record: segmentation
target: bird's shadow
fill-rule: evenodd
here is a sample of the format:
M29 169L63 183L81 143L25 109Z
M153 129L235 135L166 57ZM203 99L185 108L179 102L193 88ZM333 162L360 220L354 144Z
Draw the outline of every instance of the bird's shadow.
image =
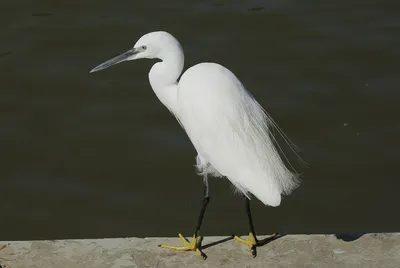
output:
M221 244L230 240L233 240L233 236L231 236L226 238L213 242L209 243L205 245L202 245L201 249L206 249L210 247L212 247L216 245Z
M279 234L279 232L276 236L272 237L268 237L264 239L258 240L257 248L258 247L264 246L271 242L281 238L287 235L285 234Z
M336 233L338 234L334 234L337 239L347 242L351 242L356 240L362 237L366 233Z
M258 240L257 247L261 247L266 245L271 242L286 236L286 234L277 234L276 236L272 237L266 237L268 238ZM221 244L234 239L234 235L232 235L230 236L214 242L212 242L202 246L201 249L206 249L210 247L217 246L215 245Z
M362 233L348 234L343 233L339 234L334 234L336 238L347 242L355 241L356 240L363 236L366 233ZM266 245L272 242L285 236L287 236L287 234L277 234L276 236L272 237L268 237L263 239L259 239L257 245L257 247L261 247ZM231 235L231 236L224 238L220 240L216 241L204 245L200 248L205 249L218 245L234 239L234 235Z
M278 234L272 237L268 237L263 239L261 239L257 241L257 246L252 250L254 250L252 254L253 254L253 257L256 257L257 255L257 248L264 246L270 243L271 242L281 238L287 235L285 234L279 234L278 232Z

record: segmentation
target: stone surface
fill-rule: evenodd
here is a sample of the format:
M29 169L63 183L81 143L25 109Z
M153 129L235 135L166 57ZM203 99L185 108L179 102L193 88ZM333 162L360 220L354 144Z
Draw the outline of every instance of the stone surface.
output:
M227 237L205 237L203 242L204 252L208 255L208 259L204 260L194 252L176 252L158 247L160 243L181 246L179 238L125 238L103 239L28 241L6 241L0 242L0 265L4 268L43 268L90 267L102 268L147 267L243 267L247 268L256 267L316 267L320 268L329 267L386 267L400 267L400 233L390 233L388 234L366 234L352 241L345 241L333 235L289 235L281 237L259 248L257 258L252 258L248 247Z

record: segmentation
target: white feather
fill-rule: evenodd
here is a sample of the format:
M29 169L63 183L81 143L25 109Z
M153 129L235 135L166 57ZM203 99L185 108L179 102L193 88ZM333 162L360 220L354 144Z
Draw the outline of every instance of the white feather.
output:
M298 184L297 175L289 171L281 159L273 143L269 129L272 125L264 111L254 98L249 94L233 73L221 65L214 63L201 63L190 68L183 74L178 84L178 97L179 119L196 149L199 155L198 168L201 173L206 173L226 176L240 191L248 197L250 192L266 205L279 206L281 199L281 194L289 194Z
M157 58L163 60L153 65L149 73L150 84L159 99L175 116L188 135L198 153L196 160L197 168L200 174L205 175L209 174L217 177L226 176L238 190L248 197L252 194L266 205L277 206L281 203L281 194L288 194L299 185L298 175L288 170L279 155L274 144L275 139L271 132L274 127L293 150L293 145L288 138L230 70L216 63L202 63L189 68L182 76L178 84L177 80L183 69L184 61L184 55L180 43L170 34L163 31L147 33L140 38L132 49L94 68L91 72L101 70L123 61L144 58Z

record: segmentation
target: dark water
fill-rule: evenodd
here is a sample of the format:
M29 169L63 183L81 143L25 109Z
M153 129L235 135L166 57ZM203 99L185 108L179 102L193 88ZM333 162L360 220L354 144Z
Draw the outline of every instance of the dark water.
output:
M132 47L141 34L156 30L167 30L179 39L186 53L185 68L202 61L218 61L233 71L299 147L303 149L301 157L311 165L306 169L291 155L291 160L303 177L303 184L276 209L263 206L260 202L253 202L255 223L259 233L283 232L294 233L314 233L400 231L400 219L396 217L400 200L399 160L400 132L399 86L400 6L394 1L277 1L180 1L1 1L0 6L0 214L0 240L14 239L114 237L119 236L175 236L179 231L191 237L201 202L202 184L194 169L195 151L182 129L157 99L149 86L147 74L152 62L146 60L121 64L106 71L89 75L89 71L98 64ZM243 200L232 194L227 180L211 180L211 203L205 217L202 233L208 235L244 234L248 232Z

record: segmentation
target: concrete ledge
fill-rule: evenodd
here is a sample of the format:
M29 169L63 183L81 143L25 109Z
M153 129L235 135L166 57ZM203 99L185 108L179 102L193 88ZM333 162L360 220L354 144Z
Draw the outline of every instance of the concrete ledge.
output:
M400 267L400 233L391 233L389 234L366 234L353 241L347 242L337 238L333 235L287 235L273 241L258 249L258 257L253 259L247 246L225 237L205 237L203 242L204 252L208 255L208 259L204 261L200 256L192 252L175 252L156 246L161 243L181 246L179 238L131 238L35 241L8 241L0 242L0 263L3 268L57 268L84 267L109 268L132 267L245 267L352 267ZM224 241L215 245L213 244L224 239Z

